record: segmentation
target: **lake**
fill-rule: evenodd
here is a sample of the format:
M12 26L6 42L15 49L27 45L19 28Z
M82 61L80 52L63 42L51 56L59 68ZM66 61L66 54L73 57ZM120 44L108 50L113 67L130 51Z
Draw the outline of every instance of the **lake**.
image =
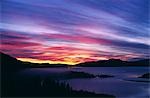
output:
M19 73L25 76L35 76L39 75L40 77L44 79L45 77L50 76L60 82L68 83L73 89L78 90L83 90L97 93L101 93L114 95L118 98L147 98L150 96L148 92L150 91L149 84L150 82L142 82L128 81L131 80L139 80L137 77L145 73L147 73L149 72L149 68L147 67L83 67L65 68L62 67L58 68L32 68L23 70ZM108 75L112 75L115 77L105 78L97 78L99 77L93 78L81 78L65 79L63 75L64 75L63 73L71 71L82 72L83 72L84 72L96 75L104 74ZM145 80L147 79L142 79Z

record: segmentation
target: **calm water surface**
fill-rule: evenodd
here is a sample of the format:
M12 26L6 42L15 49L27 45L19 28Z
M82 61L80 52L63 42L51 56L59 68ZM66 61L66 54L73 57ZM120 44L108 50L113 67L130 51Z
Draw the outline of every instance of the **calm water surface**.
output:
M98 93L102 93L115 95L118 98L147 98L150 96L149 93L150 89L149 84L148 82L140 82L128 81L126 80L130 80L134 79L134 80L138 79L137 77L145 73L149 72L149 71L148 67L77 67L75 68L32 68L21 71L22 74L25 75L39 75L42 77L51 76L58 79L62 82L64 82L69 83L69 84L73 89L78 90L84 90L93 92ZM103 78L105 79L99 78L86 78L78 79L80 78L71 79L63 79L62 73L68 72L69 71L75 71L84 72L96 75L105 74L109 75L113 75L116 77L108 78Z

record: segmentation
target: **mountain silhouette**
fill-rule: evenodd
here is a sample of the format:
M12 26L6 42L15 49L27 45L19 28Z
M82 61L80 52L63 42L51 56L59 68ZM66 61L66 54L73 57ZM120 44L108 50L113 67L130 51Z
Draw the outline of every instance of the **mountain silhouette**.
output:
M16 71L23 68L34 67L66 67L70 65L65 64L55 64L41 63L43 64L36 63L24 62L20 61L15 58L3 53L0 53L1 54L0 58L1 56L1 65L2 71L7 72L8 72ZM148 59L143 59L136 61L123 61L119 59L111 59L107 60L104 60L89 62L80 63L75 65L75 66L90 67L114 67L129 66L136 66L134 67L143 66L149 66L150 64L150 60Z
M2 73L6 73L6 75L9 71L9 73L17 71L23 68L28 67L24 64L22 63L24 62L19 61L15 58L3 53L0 53L0 60L2 61L0 61Z
M145 59L137 61L123 61L119 59L111 59L107 60L103 60L91 62L88 62L77 64L77 66L88 67L115 67L130 66L136 66L134 67L143 66L149 66L150 62L150 60L149 59Z
M0 53L0 58L1 62L0 60L2 71L7 72L13 72L24 68L35 67L64 67L68 65L64 64L56 64L42 63L41 64L37 63L25 62L20 61L13 57L3 53Z

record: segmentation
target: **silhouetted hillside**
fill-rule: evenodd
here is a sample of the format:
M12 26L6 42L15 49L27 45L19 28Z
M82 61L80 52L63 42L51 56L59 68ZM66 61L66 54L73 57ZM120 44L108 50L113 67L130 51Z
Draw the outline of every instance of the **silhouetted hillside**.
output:
M41 63L42 64L36 63L24 62L20 61L15 58L3 53L0 53L0 57L2 70L3 71L7 72L7 71L11 72L12 71L16 71L23 68L34 67L64 67L68 65L64 64L55 64Z
M26 77L18 76L17 77L13 77L9 78L9 81L6 81L7 85L5 85L5 88L2 88L2 96L5 97L90 97L107 98L116 98L112 95L102 94L96 94L93 92L81 91L83 90L77 91L73 90L69 85L64 83L60 83L57 81L55 81L49 77L45 78L42 79L40 76L34 77L30 76Z
M128 62L128 65L131 66L150 66L150 60L148 59L142 59L144 60L132 61Z
M77 64L77 66L80 66L85 67L83 66L88 67L115 67L130 66L136 66L134 67L143 66L149 66L150 64L150 63L149 59L145 59L137 61L123 61L119 59L110 59L108 60L104 60L92 62L88 62Z
M0 57L1 63L0 61L2 73L8 73L9 71L9 73L17 71L23 68L27 67L28 66L22 63L24 62L21 62L14 58L10 56L3 53L0 53Z
M10 56L3 53L1 53L1 61L2 71L3 71L7 72L8 71L9 71L9 72L18 70L22 68L34 67L38 67L42 68L47 67L66 67L70 65L65 64L52 64L44 63L38 64L40 63L35 63L25 62L19 61L16 59ZM75 66L80 66L85 67L83 66L87 67L85 66L94 67L114 67L129 66L137 66L135 67L142 66L148 66L150 65L150 61L149 59L145 59L136 61L123 61L119 59L110 59L108 60L103 60L92 62L86 62L78 64Z

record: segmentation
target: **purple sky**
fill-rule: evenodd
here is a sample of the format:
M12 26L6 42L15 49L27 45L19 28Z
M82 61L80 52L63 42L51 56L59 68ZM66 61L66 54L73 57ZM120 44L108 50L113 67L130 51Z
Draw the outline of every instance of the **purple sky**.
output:
M148 58L149 54L149 50L148 48L150 44L149 36L148 13L148 0L1 0L0 2L2 6L1 9L0 25L1 35L1 44L0 51L6 53L19 59L25 61L38 62L55 63L74 64L82 62L91 61L102 60L106 59L115 58L119 59L126 60L134 58Z

